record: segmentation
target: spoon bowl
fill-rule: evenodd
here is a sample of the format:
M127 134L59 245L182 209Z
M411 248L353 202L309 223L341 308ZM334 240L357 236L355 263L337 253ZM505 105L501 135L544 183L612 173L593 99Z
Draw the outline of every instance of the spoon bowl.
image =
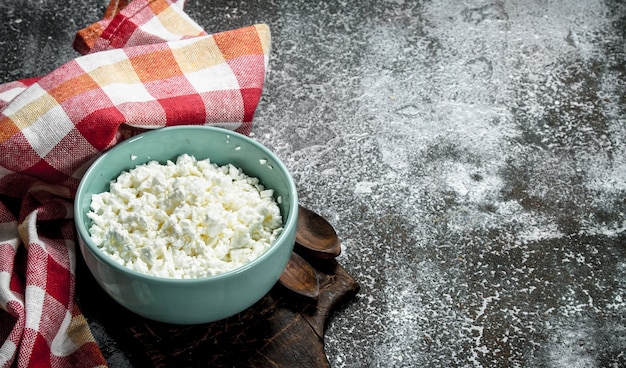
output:
M320 295L319 282L316 271L309 263L296 253L292 252L291 256L284 271L279 278L280 283L288 289L296 293L310 298L315 299Z
M298 206L298 217L296 237L296 248L304 253L317 259L330 259L335 258L341 254L341 246L339 238L333 226L322 216L302 206Z

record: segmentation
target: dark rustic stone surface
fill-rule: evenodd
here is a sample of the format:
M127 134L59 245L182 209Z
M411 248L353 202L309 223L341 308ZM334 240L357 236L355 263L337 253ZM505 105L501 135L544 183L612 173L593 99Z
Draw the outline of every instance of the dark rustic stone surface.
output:
M331 318L325 334L325 348L331 367L391 366L558 367L626 367L626 134L626 4L622 1L600 0L578 1L417 1L403 0L347 2L323 1L187 1L186 11L210 33L258 22L269 23L273 37L271 69L255 120L254 136L281 156L295 177L303 204L328 218L344 241L339 263L361 284L360 294ZM74 31L100 18L106 1L0 0L0 81L43 74L77 55L70 49ZM113 366L123 366L136 358L107 326L94 320L93 328Z

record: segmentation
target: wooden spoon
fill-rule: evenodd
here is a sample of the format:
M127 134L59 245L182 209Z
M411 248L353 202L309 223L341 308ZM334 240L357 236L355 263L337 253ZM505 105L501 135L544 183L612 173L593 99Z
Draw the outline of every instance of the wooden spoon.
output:
M333 227L322 217L316 213L299 205L296 239L296 244L285 270L280 276L279 281L281 284L291 291L309 298L317 299L319 292L319 281L315 269L303 258L297 253L316 259L325 260L335 258L340 254L341 248L339 239Z
M284 271L279 278L279 282L288 289L296 293L316 300L320 293L319 282L316 271L312 266L296 253L292 252L290 259Z
M339 239L335 230L329 222L321 216L314 212L299 205L296 241L297 250L302 250L304 253L318 259L329 259L337 257L341 251L341 245Z

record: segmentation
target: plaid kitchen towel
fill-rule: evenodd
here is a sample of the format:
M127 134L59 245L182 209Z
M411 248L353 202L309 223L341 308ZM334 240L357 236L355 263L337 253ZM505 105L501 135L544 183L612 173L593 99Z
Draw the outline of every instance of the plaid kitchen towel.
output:
M183 12L183 0L112 0L102 20L78 32L73 47L84 55L66 63L44 77L18 81L0 85L0 367L93 367L106 365L86 322L74 301L76 256L72 201L82 174L97 156L127 137L139 131L180 124L213 124L249 135L254 113L260 98L269 58L270 34L268 27L262 24L209 35Z

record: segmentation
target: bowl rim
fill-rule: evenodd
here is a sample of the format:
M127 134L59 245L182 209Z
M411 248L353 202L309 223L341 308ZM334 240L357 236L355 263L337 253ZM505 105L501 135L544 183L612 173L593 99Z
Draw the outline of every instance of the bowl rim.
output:
M270 257L278 250L277 244L288 237L286 229L297 229L298 197L295 182L290 172L277 155L264 145L248 136L225 128L203 125L182 125L159 128L141 133L127 139L106 150L92 162L82 176L76 191L74 203L74 223L79 239L90 252L94 256L109 266L133 277L146 282L172 284L184 284L188 285L215 282L233 277L245 272L257 264ZM174 278L151 275L134 270L120 264L96 246L92 240L86 225L82 219L81 211L79 205L85 183L85 178L93 174L99 164L106 159L109 152L119 150L125 146L135 144L146 136L155 135L162 135L175 130L186 131L207 131L237 137L256 147L273 160L278 168L284 175L288 184L290 197L293 198L289 206L289 215L284 221L283 230L266 251L258 257L236 268L222 273L194 278Z

